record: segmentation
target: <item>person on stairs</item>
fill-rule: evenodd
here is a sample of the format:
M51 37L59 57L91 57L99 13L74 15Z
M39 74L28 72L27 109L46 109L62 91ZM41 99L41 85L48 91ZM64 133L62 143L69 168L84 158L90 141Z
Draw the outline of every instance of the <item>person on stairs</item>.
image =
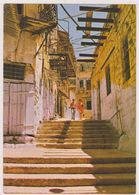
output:
M72 101L70 105L71 113L71 120L75 120L75 111L76 107L75 100L73 98Z
M80 120L82 120L84 111L84 107L83 103L81 99L79 99L79 104L78 102L77 107L79 114Z

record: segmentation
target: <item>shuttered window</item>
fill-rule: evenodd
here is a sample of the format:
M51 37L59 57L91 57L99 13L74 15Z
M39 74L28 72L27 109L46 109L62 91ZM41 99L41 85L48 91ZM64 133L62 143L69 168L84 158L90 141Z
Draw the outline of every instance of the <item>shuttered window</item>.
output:
M83 80L80 80L80 88L83 88Z
M8 64L4 64L4 78L9 79L20 80L24 80L25 70L25 66L23 65L18 65Z
M86 103L86 108L87 110L91 110L91 106L92 108L91 104L91 100L87 100Z
M123 41L123 71L124 81L127 81L130 77L130 66L129 53L128 38L126 37Z
M86 88L87 90L91 90L91 80L87 80L86 83Z
M106 84L107 94L108 96L111 92L111 84L110 71L110 67L109 64L106 68Z

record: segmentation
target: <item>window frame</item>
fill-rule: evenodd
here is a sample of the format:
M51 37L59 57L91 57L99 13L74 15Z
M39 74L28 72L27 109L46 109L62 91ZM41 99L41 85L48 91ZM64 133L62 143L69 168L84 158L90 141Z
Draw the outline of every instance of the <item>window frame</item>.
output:
M24 81L25 79L25 65L19 64L21 65L17 64L4 63L4 67L3 72L4 74L3 75L4 79L17 80Z
M123 38L122 43L122 67L123 79L123 83L124 83L130 79L131 77L130 65L130 61L129 46L128 35L127 35Z
M111 92L111 76L110 69L110 65L107 65L105 70L106 82L106 87L107 97Z
M86 102L86 109L88 110L92 110L92 103L91 99L87 99ZM88 101L90 103L90 107L88 107Z
M79 85L82 90L84 87L84 80L79 80ZM81 87L81 83L82 81L82 85Z
M86 82L86 90L91 90L91 79L87 79ZM88 86L88 80L90 82ZM88 87L89 85L89 89Z

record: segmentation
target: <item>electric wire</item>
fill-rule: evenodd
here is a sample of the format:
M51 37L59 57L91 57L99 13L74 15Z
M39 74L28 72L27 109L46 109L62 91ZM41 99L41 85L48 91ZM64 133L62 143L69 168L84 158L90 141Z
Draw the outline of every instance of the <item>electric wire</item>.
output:
M76 26L80 27L78 24L68 12L62 4L59 5L63 8L63 9L65 12L76 25ZM82 30L82 31L86 36L86 32ZM91 40L94 42L95 42L92 38Z
M87 13L82 13L80 14L79 14L71 16L72 17L74 18L80 16L81 15L85 15ZM63 20L71 18L69 17L64 17L66 18L61 18L57 20Z

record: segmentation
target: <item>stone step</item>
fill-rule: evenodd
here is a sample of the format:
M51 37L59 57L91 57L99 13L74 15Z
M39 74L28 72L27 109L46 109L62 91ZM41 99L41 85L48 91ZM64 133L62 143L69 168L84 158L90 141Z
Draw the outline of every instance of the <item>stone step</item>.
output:
M65 125L70 126L92 126L90 125L95 126L103 126L107 125L105 126L109 125L108 126L112 124L109 122L105 122L101 123L97 122L93 123L95 122L86 123L82 122L71 121L73 122L63 122L65 123L61 122L52 122L54 123L50 122L41 123L39 124L50 125L63 125L67 126Z
M135 173L135 163L129 163L111 164L26 164L8 163L4 163L4 173L21 174L68 174L68 173L72 174L76 174L101 173Z
M118 142L118 138L112 138L114 137L110 138L84 138L86 139L78 138L79 139L75 138L71 138L67 139L66 137L66 139L62 138L59 139L55 138L51 139L53 138L49 138L39 137L40 138L36 138L36 142L38 142L43 143L41 142L50 143L113 143L117 142L116 143Z
M51 193L60 194L134 194L136 193L136 189L135 185L109 185L111 186L105 185L95 186L91 185L93 186L83 186L65 187L46 187L48 186L42 187L31 187L9 186L5 186L4 189L4 193L7 194L44 194L53 194Z
M77 133L75 134L57 134L59 133L51 134L47 134L38 132L36 135L36 138L43 138L41 137L46 138L58 138L58 139L62 138L60 139L65 138L72 138L70 139L74 138L72 139L76 138L74 139L79 138L85 139L88 138L119 138L117 137L119 136L112 133L102 134L97 133L99 134L83 134L85 135Z
M88 149L113 149L118 147L118 144L114 143L108 143L110 144L104 143L101 144L101 143L96 144L98 143L94 144L96 143L85 144L81 144L73 143L75 144L71 143L73 144L68 143L70 144L62 143L41 143L37 142L36 145L38 147L54 148L69 149L79 148Z
M4 185L7 186L30 186L35 187L40 186L44 187L47 186L51 187L56 186L81 186L100 185L131 185L135 184L135 174L131 173L124 174L124 172L121 177L121 174L4 174Z
M108 120L65 120L67 121L63 120L64 121L60 120L62 121L58 120L53 120L49 121L51 120L47 121L49 120L44 120L42 123L46 124L44 123L51 124L91 124L89 123L94 124L102 124L100 123L105 124L110 124L110 121Z
M73 153L69 154L65 152L64 154L60 154L60 153L56 155L55 153L53 154L49 154L49 153L42 155L45 157L4 157L4 163L16 163L33 164L70 164L83 164L92 163L97 164L97 163L101 164L103 161L103 164L110 163L134 163L136 162L136 158L133 156L121 156L117 155L113 156L97 156L99 157L94 156L93 159L91 156L81 155L77 154L79 153L75 153L75 156Z
M72 130L49 130L41 129L36 133L42 134L46 133L44 134L57 134L55 133L59 134L57 133L62 134L70 134L68 135L77 134L84 134L82 135L87 134L104 134L102 133L106 134L110 133L111 134L115 134L113 135L117 134L111 130L107 129L109 130L88 130L82 131L84 130L74 130L76 129Z
M113 126L109 123L105 124L77 124L79 123L71 124L58 124L60 123L55 124L47 123L49 124L45 123L42 123L41 126L48 127L66 127L64 128L74 127L78 128L79 127L87 127L85 128L90 127L97 128L101 127L99 128L103 127L101 128L106 127L111 127Z
M43 125L39 127L38 130L44 129L45 130L102 130L113 129L109 126L99 126L101 127L97 126L99 127L93 126L70 126L68 127L56 125L57 126L45 126Z

